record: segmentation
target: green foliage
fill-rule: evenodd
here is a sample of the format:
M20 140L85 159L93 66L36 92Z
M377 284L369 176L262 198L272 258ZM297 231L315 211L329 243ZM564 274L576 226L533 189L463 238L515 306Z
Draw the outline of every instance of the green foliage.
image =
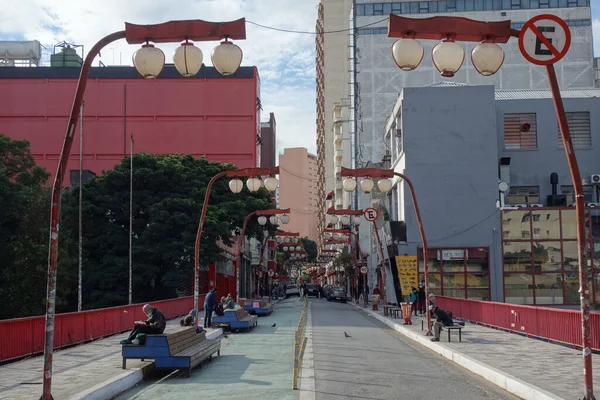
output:
M42 168L35 165L35 161L31 155L28 142L23 140L13 140L0 133L0 305L0 319L41 314L44 309L48 247L48 231L50 191L41 186L47 181L49 174Z
M341 253L334 259L333 263L334 267L342 267L344 272L344 276L353 276L355 267L354 263L354 259L351 253Z
M317 255L317 244L313 241L305 237L300 239L303 246L307 253L307 262L312 262L316 261Z
M193 281L194 248L197 229L203 202L209 180L218 173L234 166L209 162L205 159L195 159L189 155L168 155L162 156L140 153L133 158L133 302L141 302L176 297L183 288L188 293ZM83 304L86 309L126 304L128 298L130 161L127 157L115 169L93 179L84 185L83 230L84 242ZM274 207L267 190L251 193L246 189L239 194L234 194L229 190L227 177L216 181L212 189L201 242L200 255L202 265L221 260L220 252L216 245L218 238L230 246L232 231L241 226L245 217L252 211ZM64 242L74 256L78 252L71 247L77 243L78 227L78 189L64 192L63 201L61 247ZM77 262L61 265L64 286L76 289ZM262 230L254 217L249 222L246 233L262 241ZM68 308L74 307L71 300Z

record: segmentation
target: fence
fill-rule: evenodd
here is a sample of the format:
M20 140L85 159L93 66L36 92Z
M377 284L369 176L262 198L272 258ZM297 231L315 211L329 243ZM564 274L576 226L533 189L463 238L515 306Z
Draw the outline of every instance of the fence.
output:
M85 342L132 329L134 321L146 319L141 308L143 304L129 305L78 312L57 314L55 318L54 339L54 349ZM32 355L43 352L45 336L45 316L32 317L6 320L0 320L0 362ZM152 305L160 309L167 319L186 314L193 308L193 296L152 302ZM199 300L200 308L203 303L205 294L201 294Z
M308 298L304 297L302 310L298 326L295 332L294 357L293 384L293 389L296 390L298 389L298 379L300 371L302 367L302 363L303 357L305 351L307 340L305 336L306 320L306 313L308 302Z
M581 333L581 312L574 310L567 310L503 303L470 300L437 296L434 301L440 308L452 312L453 316L483 325L501 329L524 335L543 339L548 341L571 345L575 347L581 347L582 340ZM600 313L591 313L591 337L593 350L600 351Z

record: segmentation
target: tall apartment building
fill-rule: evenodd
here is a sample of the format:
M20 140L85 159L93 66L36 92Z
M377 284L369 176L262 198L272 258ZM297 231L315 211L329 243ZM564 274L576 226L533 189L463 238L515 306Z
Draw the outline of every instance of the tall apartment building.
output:
M260 166L263 168L270 168L276 166L276 122L274 113L269 113L269 120L265 122L261 122L261 159Z
M312 240L317 242L317 228L318 184L318 165L316 156L309 153L306 148L285 148L283 154L279 154L280 180L278 206L283 209L291 208L289 223L280 227L290 232L299 232L301 236L305 236Z

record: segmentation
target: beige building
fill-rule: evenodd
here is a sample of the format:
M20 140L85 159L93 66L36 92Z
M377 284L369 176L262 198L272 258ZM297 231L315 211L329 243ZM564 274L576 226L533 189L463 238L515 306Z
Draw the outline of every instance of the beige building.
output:
M280 228L290 232L299 232L301 236L305 236L312 240L317 242L317 218L318 196L317 157L309 153L306 148L285 148L283 154L279 154L280 180L278 206L282 209L291 208L289 224L280 226Z

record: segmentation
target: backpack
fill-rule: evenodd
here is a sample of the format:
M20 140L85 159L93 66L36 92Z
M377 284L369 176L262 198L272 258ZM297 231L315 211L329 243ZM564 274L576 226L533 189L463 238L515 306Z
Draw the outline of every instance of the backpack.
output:
M224 316L224 310L222 304L221 305L220 303L215 306L214 311L215 312L217 316Z

